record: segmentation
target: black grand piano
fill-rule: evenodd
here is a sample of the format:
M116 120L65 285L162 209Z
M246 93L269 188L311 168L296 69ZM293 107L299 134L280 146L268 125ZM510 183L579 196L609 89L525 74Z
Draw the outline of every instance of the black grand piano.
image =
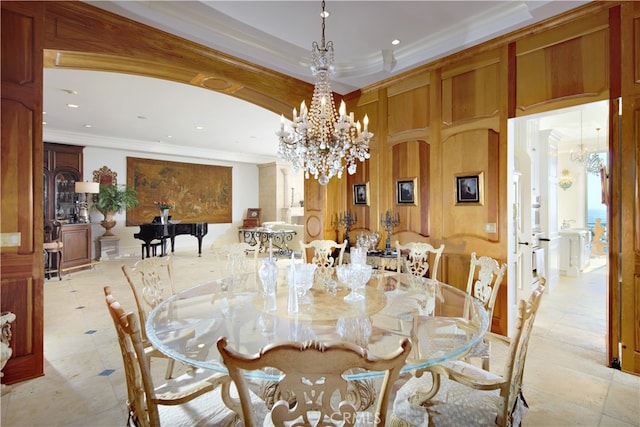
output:
M174 252L175 235L190 235L196 237L198 241L198 255L201 256L202 240L208 231L208 223L174 223L162 224L159 216L150 223L139 225L140 231L134 234L134 237L143 241L142 250L142 258L145 259L145 251L148 258L152 249L155 256L157 247L161 249L161 256L166 256L166 244L169 240L171 244L171 252Z

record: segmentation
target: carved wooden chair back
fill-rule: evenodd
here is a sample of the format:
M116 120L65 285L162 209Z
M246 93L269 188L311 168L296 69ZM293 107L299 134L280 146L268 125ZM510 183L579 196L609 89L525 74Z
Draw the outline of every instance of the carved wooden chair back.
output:
M139 317L141 323L145 324L148 315L150 311L167 298L175 293L173 277L173 262L170 256L164 257L152 257L137 261L133 267L124 264L121 268L134 295ZM145 342L148 341L143 327L142 335Z
M222 278L245 273L256 273L258 266L258 245L254 246L244 242L238 242L212 248L217 265L216 269L218 273L218 278Z
M524 368L528 347L530 337L539 306L546 284L546 278L541 277L538 286L532 292L528 300L520 300L518 306L518 313L515 324L513 336L510 337L509 356L502 375L509 386L505 385L501 391L501 395L504 400L503 413L500 419L507 421L511 416L511 411L520 405L516 405L516 401L522 398L522 389Z
M302 343L293 342L267 345L256 355L243 355L229 348L227 338L223 337L218 340L217 346L231 378L235 382L240 400L245 426L263 425L263 420L256 420L251 404L249 388L243 372L268 368L278 369L283 374L277 386L278 394L270 411L271 420L275 426L296 420L302 425L331 425L354 425L357 415L357 407L352 403L354 399L349 393L349 383L342 375L350 371L361 369L386 372L378 391L376 409L369 421L375 420L376 425L384 425L392 386L397 379L411 348L410 340L406 338L400 343L400 347L386 357L374 357L369 355L366 350L352 343L340 342L325 344L313 340ZM289 404L295 400L294 406Z
M476 257L476 252L471 253L471 262L466 291L470 295L480 300L483 304L488 313L490 323L493 312L498 291L507 269L506 263L501 265L494 259L487 256Z
M397 270L399 273L406 272L419 277L423 277L429 273L429 278L437 279L437 275L440 259L445 247L442 243L438 249L434 248L431 244L424 242L411 242L401 245L399 241L395 241L395 245L397 253ZM429 264L430 253L434 255L434 259L432 265Z
M60 281L62 278L63 250L64 246L61 234L62 225L59 221L53 220L46 220L44 226L44 241L43 245L44 253L45 275L48 279L53 271L58 275Z
M166 426L186 425L232 425L238 414L229 409L234 406L229 397L231 380L226 376L213 374L202 370L194 370L166 383L155 385L151 373L149 361L141 332L140 321L134 313L126 312L112 294L109 286L104 286L106 304L115 327L124 365L127 388L127 401L130 420L127 424L139 427L160 427L163 421Z
M419 424L428 418L429 425L482 425L519 426L527 407L522 392L524 366L530 337L534 322L547 280L541 278L539 285L531 294L530 299L519 301L517 317L513 334L510 338L488 333L487 338L501 342L509 346L507 357L501 375L490 372L460 360L446 362L425 369L432 375L425 375L420 372L406 382L398 391L393 405L394 409L392 424L400 426Z
M343 264L343 258L347 242L346 240L341 243L340 244L332 240L314 240L308 243L300 242L302 253L302 258L305 263L309 263L308 258L307 250L313 250L313 256L310 262L317 265L320 271L325 271L330 268ZM333 254L335 250L338 250L338 256L334 258Z
M105 301L110 315L113 321L122 355L127 388L128 408L130 414L140 426L160 425L159 416L157 406L151 403L154 392L154 388L151 377L148 364L143 362L147 360L144 354L144 348L137 318L131 313L126 313L120 304L112 295L109 287L104 287ZM145 404L147 395L150 401L149 405Z

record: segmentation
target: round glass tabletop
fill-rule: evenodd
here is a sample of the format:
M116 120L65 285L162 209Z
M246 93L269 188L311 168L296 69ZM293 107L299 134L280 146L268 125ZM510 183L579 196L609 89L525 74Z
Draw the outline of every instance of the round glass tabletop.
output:
M486 311L479 301L458 289L438 281L390 272L376 271L361 292L364 298L354 302L346 301L344 297L352 291L338 282L337 288L325 287L326 280L318 274L311 289L304 295L298 297L298 311L293 313L288 310L289 289L285 281L278 282L276 294L264 296L256 274L242 274L197 286L176 294L164 301L151 312L146 323L147 336L155 348L175 359L194 366L222 373L227 372L217 351L216 343L219 337L226 336L232 349L247 354L258 353L265 345L278 342L315 340L323 342L350 341L364 347L372 355L383 356L397 349L402 338L409 337L414 346L402 372L419 369L460 357L480 341L486 332L489 324ZM251 376L269 380L278 380L277 372L252 372ZM379 372L360 372L352 374L348 379L360 379L383 375Z

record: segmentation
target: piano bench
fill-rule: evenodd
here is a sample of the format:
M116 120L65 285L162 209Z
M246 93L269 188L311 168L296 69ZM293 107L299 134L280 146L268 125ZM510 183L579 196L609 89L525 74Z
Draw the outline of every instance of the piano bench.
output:
M149 244L150 254L148 251L146 254L147 257L152 256L156 257L154 256L162 255L163 252L162 249L163 242L152 242ZM141 245L142 249L142 259L146 258L145 257L145 252L147 248L147 244L143 244ZM160 253L158 255L158 249L160 249Z

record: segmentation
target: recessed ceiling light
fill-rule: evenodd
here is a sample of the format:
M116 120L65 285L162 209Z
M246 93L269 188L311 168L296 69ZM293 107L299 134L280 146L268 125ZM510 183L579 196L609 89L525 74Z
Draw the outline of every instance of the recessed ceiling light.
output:
M48 113L45 111L44 110L42 114L45 115Z
M43 125L47 125L47 122L45 121L42 122Z
M195 128L198 130L202 130L205 128L202 126L196 126Z
M67 107L72 108L79 108L79 105L75 104L67 104Z
M167 138L172 138L172 135L167 135Z
M395 39L390 43L395 46L395 45L399 45L401 41L399 39Z
M90 128L93 126L90 124L85 124L84 127L86 128Z

